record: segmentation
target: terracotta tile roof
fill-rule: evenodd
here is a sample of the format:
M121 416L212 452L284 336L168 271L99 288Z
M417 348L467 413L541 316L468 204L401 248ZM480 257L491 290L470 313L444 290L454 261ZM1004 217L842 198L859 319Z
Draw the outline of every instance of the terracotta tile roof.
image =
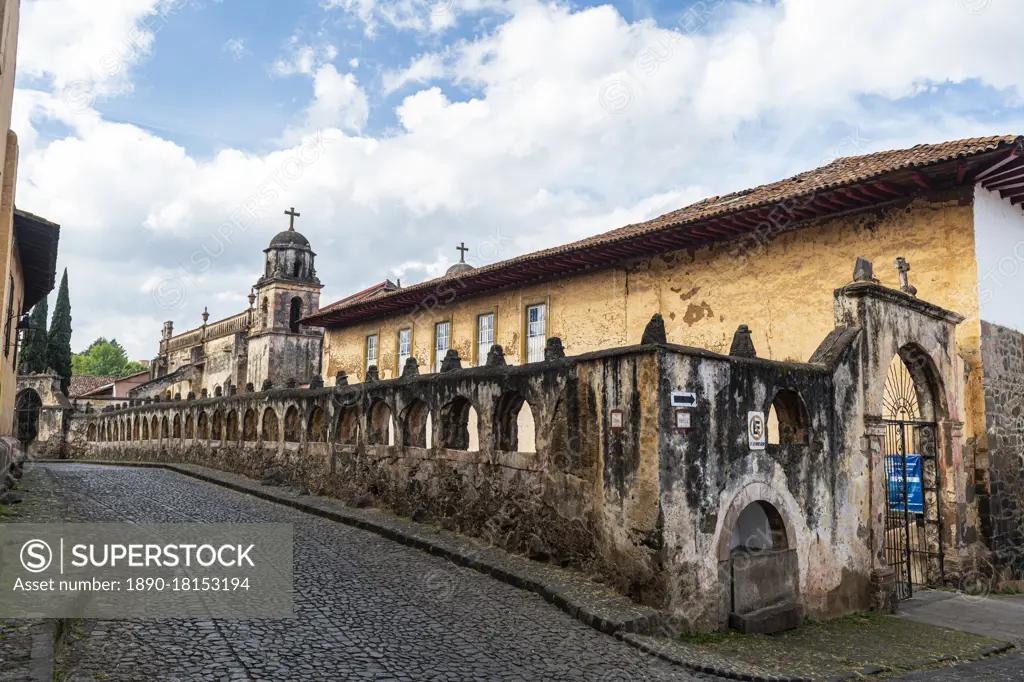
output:
M880 183L890 195L883 194L876 203L919 192L931 185L923 175L927 169L955 170L959 163L973 164L972 175L1011 150L1024 148L1024 136L997 136L959 140L838 159L822 167L776 182L719 197L712 197L644 222L628 225L574 242L523 255L454 275L448 275L397 290L376 294L370 299L351 297L327 306L302 322L325 327L346 324L371 317L414 308L428 291L459 283L458 296L469 296L494 288L561 276L583 268L608 265L613 261L587 257L588 253L600 249L611 257L611 247L622 244L615 252L619 261L645 253L642 248L632 248L629 244L647 237L648 247L656 242L665 251L684 247L685 243L673 246L660 233L682 229L681 236L690 238L689 244L710 242L734 238L743 230L710 230L710 235L698 228L726 217L761 211L805 198L830 197L831 207L814 206L816 217L867 206L880 193L872 189L870 196L857 196L855 201L831 198L838 194L835 190ZM747 218L756 226L764 217ZM901 183L894 189L889 183Z
M319 309L318 314L347 305L365 301L385 293L388 293L397 289L397 285L388 280L386 280L361 291Z
M92 392L106 385L111 384L120 377L112 376L100 376L72 375L70 382L69 391L70 397L80 397Z

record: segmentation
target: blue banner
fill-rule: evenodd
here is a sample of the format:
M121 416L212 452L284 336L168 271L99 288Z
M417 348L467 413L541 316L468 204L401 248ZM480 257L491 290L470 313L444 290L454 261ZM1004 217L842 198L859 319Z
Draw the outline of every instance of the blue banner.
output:
M889 493L889 511L903 511L909 508L909 512L923 515L922 463L920 454L909 454L904 457L891 455L887 457L887 466ZM905 458L906 472L903 464ZM903 494L906 489L906 500Z

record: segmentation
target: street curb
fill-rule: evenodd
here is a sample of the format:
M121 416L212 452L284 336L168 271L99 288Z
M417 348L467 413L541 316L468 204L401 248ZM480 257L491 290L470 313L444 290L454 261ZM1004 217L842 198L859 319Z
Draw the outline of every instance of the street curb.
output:
M566 596L556 584L543 583L532 577L489 561L481 556L459 552L432 542L427 538L404 533L400 530L360 517L318 507L287 496L273 494L257 483L240 484L172 463L115 461L37 459L37 463L78 464L164 469L282 505L323 518L377 534L385 538L446 559L457 565L477 571L517 588L537 594L572 617L645 653L692 671L747 682L817 682L807 677L771 676L739 672L731 669L700 665L674 655L662 647L653 646L636 635L652 634L665 614L617 621L608 619ZM890 672L887 668L869 665L862 669L842 676L831 678L826 682L838 682ZM1003 654L1015 648L1013 643L1003 643L980 652L982 658ZM952 660L967 662L956 657L945 656L931 661L917 661L913 669Z

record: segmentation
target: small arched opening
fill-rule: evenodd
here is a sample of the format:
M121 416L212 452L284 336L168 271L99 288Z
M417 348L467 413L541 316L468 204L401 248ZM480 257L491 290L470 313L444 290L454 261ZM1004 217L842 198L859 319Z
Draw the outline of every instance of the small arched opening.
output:
M154 415L151 420L151 430L150 432L152 440L159 440L160 435L159 430L159 419Z
M479 449L479 420L477 411L467 398L459 396L445 404L441 410L441 447L453 450L475 451Z
M222 441L223 435L223 415L220 410L216 410L213 415L211 422L211 439L218 442Z
M535 423L532 409L529 404L520 394L513 392L502 394L495 407L494 428L496 442L495 446L497 450L509 452L520 452L527 453L536 452L536 442Z
M403 446L424 448L429 447L428 441L430 437L428 433L430 418L430 410L426 403L420 400L415 400L404 409L402 417L402 426Z
M810 420L803 401L797 392L787 389L777 391L770 408L767 420L767 440L768 444L787 445L809 444L810 440Z
M394 427L391 407L384 400L377 400L372 403L368 416L367 441L369 445L394 445Z
M132 419L132 431L130 439L136 441L140 440L141 434L141 419L137 416Z
M289 323L289 328L292 333L299 333L300 329L300 321L302 317L302 299L299 297L293 297L290 302Z
M184 438L187 440L195 438L195 421L192 415L188 414L185 419Z
M311 412L308 421L308 427L307 438L309 442L327 442L327 422L324 411L321 407L315 406Z
M342 408L338 417L337 430L337 435L336 439L339 444L350 445L356 445L358 441L359 425L359 416L357 407L354 405L349 405Z
M141 421L141 439L145 441L149 441L149 424L147 419L143 418Z
M167 416L163 416L161 419L161 435L164 440L168 439L170 434L169 431L169 422Z
M173 438L178 439L182 438L182 425L181 416L176 414L173 419Z
M264 443L277 443L279 440L279 421L275 411L269 407L264 410L262 418L261 439Z
M198 438L201 440L209 440L209 418L206 412L201 411L198 420Z
M245 413L243 419L243 424L242 433L243 441L249 442L253 442L257 441L258 429L257 415L254 409L248 409Z
M286 411L284 421L284 438L286 442L299 442L301 438L301 420L297 406L291 405Z
M16 431L18 440L26 444L35 441L38 436L38 424L42 406L42 401L39 395L34 389L26 388L18 394L15 402L16 418Z
M96 434L97 430L95 424L90 424L87 428L87 442L96 442Z
M232 410L227 414L226 425L226 440L232 442L237 442L239 439L239 435L238 410Z

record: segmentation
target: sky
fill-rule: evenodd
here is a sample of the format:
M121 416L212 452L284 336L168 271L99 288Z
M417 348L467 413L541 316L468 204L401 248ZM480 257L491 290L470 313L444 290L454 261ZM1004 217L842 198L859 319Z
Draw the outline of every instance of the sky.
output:
M263 267L263 248L289 221L283 212L293 206L301 213L295 224L315 249L324 305L388 278L408 285L443 274L466 242L470 264L481 265L641 221L699 200L794 175L843 156L975 136L1024 134L1023 3L1018 0L687 0L627 0L615 4L478 0L22 0L13 123L21 145L16 205L62 225L58 265L69 273L75 352L100 336L118 338L134 360L155 357L163 320L173 320L177 332L198 327L205 307L213 320L240 312Z

